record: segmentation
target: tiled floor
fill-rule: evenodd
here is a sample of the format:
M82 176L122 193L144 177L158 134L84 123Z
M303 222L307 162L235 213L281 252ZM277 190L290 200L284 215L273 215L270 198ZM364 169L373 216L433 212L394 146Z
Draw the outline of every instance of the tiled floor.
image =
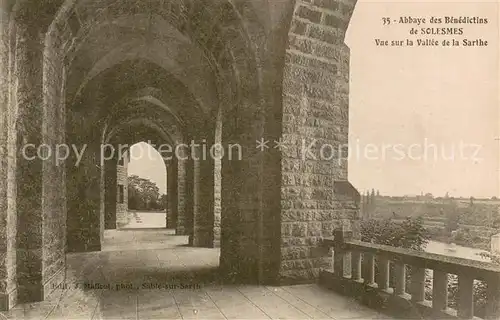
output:
M187 246L187 237L173 235L171 229L145 230L106 231L104 248L103 252L71 254L67 255L67 288L55 289L49 300L39 303L19 305L9 312L0 313L0 318L13 319L270 319L381 319L386 317L351 300L315 285L306 285L282 287L236 286L221 286L216 280L219 253L218 249L191 248ZM85 288L85 284L95 286Z

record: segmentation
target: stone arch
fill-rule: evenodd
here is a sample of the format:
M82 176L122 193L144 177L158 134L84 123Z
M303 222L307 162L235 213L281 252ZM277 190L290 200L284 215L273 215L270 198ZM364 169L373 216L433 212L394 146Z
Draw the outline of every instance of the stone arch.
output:
M264 175L262 167L271 167L276 168L279 164L279 156L276 152L272 157L262 157L255 154L253 146L256 137L268 134L277 139L280 133L280 129L272 128L271 121L277 121L273 114L279 107L271 100L265 98L264 87L274 80L268 79L263 81L262 77L269 77L271 72L264 76L262 69L272 63L264 57L264 52L257 52L256 48L248 43L248 39L241 39L242 29L230 27L224 30L224 37L230 45L219 52L217 57L220 77L219 82L235 83L236 87L225 87L226 94L221 94L226 103L223 114L224 122L228 126L222 131L227 133L223 138L223 144L236 143L242 144L249 157L243 166L233 163L226 162L222 165L227 168L222 175L227 177L227 183L223 183L223 188L229 191L226 199L245 193L245 197L231 199L223 205L229 214L235 210L240 212L241 204L253 198L254 191L259 195L259 201L251 200L252 206L235 215L225 229L235 228L235 232L222 239L227 245L222 247L223 255L237 257L229 261L230 269L238 270L235 274L240 278L262 278L266 268L262 261L265 256L277 256L261 248L273 247L264 243L265 233L276 234L275 230L269 231L264 229L264 224L271 223L276 229L278 218L275 213L276 203L270 199L280 195L278 188L270 183L262 189L262 181L254 180L255 177ZM253 248L244 253L241 248L233 247L231 243L237 243L237 239L233 239L234 235L238 234L248 226L242 225L238 227L240 220L253 220L243 237L250 236L254 238L247 244ZM257 132L252 124L255 119L255 113L252 109L256 104L259 124ZM246 168L261 168L248 178ZM244 28L251 29L249 25L253 23L256 30L255 21L249 21ZM277 238L274 234L272 243L277 244ZM265 205L273 203L272 208L266 208ZM243 136L245 141L234 141ZM262 200L270 193L269 200ZM278 175L273 175L275 183ZM242 8L248 13L248 8ZM235 127L231 123L237 122ZM216 43L213 48L218 48ZM272 111L268 112L268 106ZM253 56L257 58L248 59ZM258 232L254 232L257 227Z
M110 129L105 134L103 142L111 149L114 154L107 157L104 163L104 178L105 182L104 191L104 229L116 229L121 227L126 224L128 213L128 164L132 159L129 151L132 146L143 141L151 145L158 153L158 146L168 143L172 144L175 138L175 132L165 132L162 125L146 119L136 120L125 120L114 126L110 125ZM119 185L123 185L123 202L116 198L121 191L116 189ZM165 160L165 179L168 180L168 167L173 165ZM167 221L165 223L167 227Z
M157 155L161 156L158 150L158 146L164 139L151 139L151 134L158 130L150 130L145 128L145 130L136 129L133 131L145 131L144 134L129 138L132 140L123 140L122 143L125 143L126 148L122 148L123 155L122 162L110 158L105 165L105 186L104 190L105 212L104 210L105 229L120 229L129 223L130 216L129 211L130 206L129 191L129 176L130 164L135 160L134 155L131 149L139 143L144 143L151 147ZM163 164L164 169L158 172L159 176L164 175L165 183L169 182L168 171L169 162L164 159ZM163 226L156 226L162 228L171 227L173 217L168 214L167 208L165 208L165 218ZM148 136L148 141L140 138L145 136Z
M68 208L70 212L68 216L68 246L70 251L90 251L99 250L102 242L105 227L110 228L115 228L117 223L123 222L119 217L126 216L126 201L121 205L116 205L116 190L118 178L125 174L121 179L125 185L126 179L126 172L119 166L117 153L126 153L131 145L141 141L151 141L158 145L168 143L172 145L177 140L182 139L182 133L176 124L170 120L170 110L160 103L155 109L147 105L151 103L131 96L120 100L116 103L125 105L118 114L109 113L105 119L104 128L99 134L102 138L100 142L101 147L100 154L100 170L101 176L100 185L81 183L77 184L86 188L88 194L93 190L100 188L99 198L95 192L93 198L86 197L86 204L94 204L93 210L87 212L92 215L75 222L75 219L81 211L79 207L82 199L75 199L75 201L68 201ZM70 179L75 182L81 174L81 170L70 170ZM104 154L102 146L112 149L114 154L109 158ZM82 236L81 230L89 230L86 236ZM92 246L85 246L85 242L92 242ZM94 221L101 221L98 226ZM75 191L68 191L72 195ZM80 130L75 133L79 134Z
M94 67L98 61L118 60L122 65L133 60L117 51L128 48L113 44L118 54L88 56L78 44L91 42L97 9L103 15L134 15L138 18L152 14L147 6L155 5L158 16L191 42L176 42L198 47L199 65L212 72L208 93L196 96L196 89L178 68L185 68L171 51L168 62L138 49L134 53L138 60L153 62L169 79L183 84L182 94L175 95L164 86L146 85L156 88L153 101L146 95L139 95L135 111L129 110L128 117L150 119L158 114L164 126L167 118L174 119L180 129L198 129L192 135L212 142L215 138L217 120L222 124L221 141L225 147L234 142L243 147L244 157L240 162L223 158L221 186L221 266L224 274L232 276L234 280L267 283L292 280L311 280L323 261L313 255L318 236L325 235L343 219L354 220L355 206L331 181L347 181L345 163L338 166L297 158L298 142L302 137L324 133L323 140L336 145L344 141L347 133L346 119L347 101L348 50L343 43L343 35L356 1L285 1L271 4L266 1L216 1L198 7L194 1L172 2L153 0L147 3L139 1L43 1L17 1L11 15L10 35L2 34L2 42L9 41L9 51L2 52L2 57L10 56L10 92L1 87L2 100L9 102L9 115L0 119L18 125L1 134L3 144L9 145L9 153L14 154L26 143L55 145L64 141L68 120L86 127L75 115L92 100L92 94L83 99L75 92L84 92L117 65L102 62L83 87L79 81L93 68L78 74L77 65ZM2 159L1 170L17 178L7 183L7 194L18 194L16 200L5 200L6 193L0 194L0 205L6 206L12 219L17 214L18 244L16 262L18 268L17 288L21 299L40 300L49 293L51 284L61 281L65 265L66 237L66 200L73 195L93 199L82 212L100 212L102 195L88 187L68 194L65 186L71 162L59 163L56 159L29 162L19 156L13 160ZM87 177L81 182L88 186L101 186L103 179L95 160L96 153L86 153L84 160ZM107 105L85 111L102 122L93 122L96 131L88 134L98 143L102 137L101 127L109 118L107 112L116 101L109 99ZM293 146L287 151L272 150L257 152L255 140L279 140L282 135ZM334 115L333 122L300 120L300 115ZM120 95L117 108L134 104L124 95ZM214 173L209 171L203 179L207 185L213 184ZM202 125L190 128L188 120L192 115ZM74 95L82 104L68 107ZM190 113L183 113L179 106L190 104ZM8 281L12 289L16 282L11 271ZM97 243L88 242L87 248L98 248ZM88 29L89 38L80 37ZM309 223L299 223L305 215ZM34 266L29 270L22 270L25 265ZM136 30L137 37L146 34ZM196 118L196 110L204 110ZM135 86L136 91L148 89ZM314 130L315 124L325 125ZM211 195L204 195L209 202Z

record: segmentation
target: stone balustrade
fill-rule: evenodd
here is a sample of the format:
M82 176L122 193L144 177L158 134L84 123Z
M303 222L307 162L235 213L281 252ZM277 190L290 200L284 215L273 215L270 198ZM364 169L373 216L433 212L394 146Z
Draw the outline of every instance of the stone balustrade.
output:
M320 285L324 285L343 294L352 296L360 299L371 307L382 308L399 318L442 319L473 319L478 314L474 312L474 281L483 281L486 285L486 306L482 312L485 319L500 319L500 267L491 263L429 253L425 252L369 243L353 239L350 231L336 231L334 238L323 239L321 246L325 249L333 249L332 262L332 270L321 270L319 278ZM458 275L458 291L456 295L456 310L449 308L448 299L449 295L448 288L449 274ZM426 300L425 287L426 270L432 270L432 301Z

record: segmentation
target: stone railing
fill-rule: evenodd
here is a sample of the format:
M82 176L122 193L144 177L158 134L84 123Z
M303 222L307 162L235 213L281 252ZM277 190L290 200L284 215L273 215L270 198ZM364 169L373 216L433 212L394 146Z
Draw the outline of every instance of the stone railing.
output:
M486 298L485 319L500 319L500 267L491 263L471 260L364 242L352 239L352 231L337 231L333 239L323 239L321 246L326 249L333 249L332 266L334 270L321 270L319 283L340 293L358 298L370 307L381 308L398 318L427 319L474 319L474 280L486 282ZM448 307L448 274L458 275L457 310ZM432 270L432 301L426 300L425 287L426 270Z

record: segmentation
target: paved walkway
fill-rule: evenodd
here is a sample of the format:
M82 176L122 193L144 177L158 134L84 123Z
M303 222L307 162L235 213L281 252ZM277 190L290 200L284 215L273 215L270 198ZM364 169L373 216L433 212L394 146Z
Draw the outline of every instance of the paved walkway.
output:
M130 218L128 224L123 227L128 229L130 228L134 229L139 228L166 228L166 212L146 212L134 211L128 213Z
M155 230L118 230L106 231L103 252L67 254L67 288L57 288L48 300L40 303L19 305L9 312L0 313L0 318L15 319L279 319L388 319L376 312L360 305L351 299L339 295L315 285L305 285L281 287L249 286L222 286L216 281L219 256L219 249L192 248L187 246L187 237L173 235L173 230L159 229Z

